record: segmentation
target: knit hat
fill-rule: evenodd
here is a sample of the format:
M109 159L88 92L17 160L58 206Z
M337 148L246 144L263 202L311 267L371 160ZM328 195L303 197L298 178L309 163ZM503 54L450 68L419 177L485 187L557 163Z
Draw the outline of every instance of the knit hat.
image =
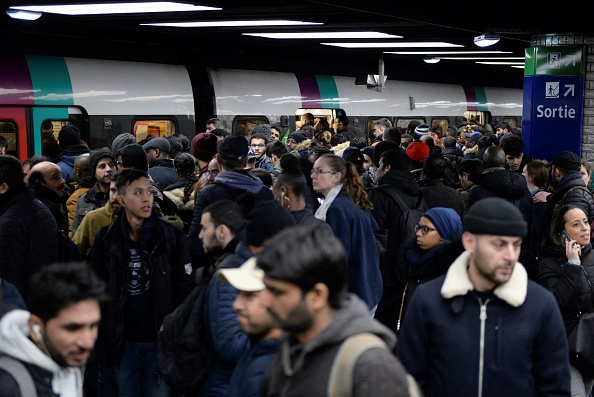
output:
M300 143L308 139L306 135L303 131L299 130L294 132L289 135L289 138L294 139L296 143Z
M146 152L141 145L136 143L125 146L120 149L119 155L122 160L122 167L129 168L133 168L148 172L148 157Z
M257 261L256 257L251 257L238 268L226 268L218 270L217 275L217 279L222 282L226 282L238 290L247 292L260 291L266 287L263 282L264 274L263 270L257 267Z
M454 209L443 207L433 207L425 212L423 216L430 220L436 228L441 237L445 240L454 240L460 237L462 233L462 222L460 217Z
M482 234L504 236L514 236L525 237L527 230L527 224L518 208L506 200L498 197L490 197L479 200L468 209L464 215L463 222L463 230L475 234Z
M264 242L285 228L296 225L295 219L291 213L280 205L277 201L273 200L259 201L250 212L247 217L246 234L245 240L248 245L259 247L263 246Z
M368 146L361 149L362 154L367 155L372 159L373 158L374 148L373 146Z
M343 152L342 157L346 162L349 162L355 165L358 171L364 170L363 169L364 158L360 149L351 146L346 148Z
M191 144L191 154L197 159L205 162L209 162L217 152L217 148L218 140L217 136L209 132L203 132L198 134L192 139Z
M430 148L426 143L422 142L417 142L413 141L406 149L406 153L410 158L410 159L419 163L422 163L427 156L428 156L430 152Z
M58 137L58 141L59 145L62 150L72 146L81 144L81 137L80 132L75 125L68 125L61 128Z
M218 152L219 156L223 159L236 160L240 160L246 156L249 151L249 146L248 142L246 138L242 136L229 135L223 138L218 144Z
M91 151L89 159L89 165L90 175L94 178L95 173L97 165L100 160L104 158L109 158L113 161L114 165L118 164L116 158L111 151L107 150L107 148L98 149Z
M577 155L572 152L568 151L562 151L557 154L554 158L548 165L549 166L554 165L566 171L579 171L581 166L581 160Z
M268 124L261 124L254 126L252 129L252 134L260 133L265 135L270 139L272 139L272 135L271 126Z
M164 138L160 137L157 137L150 140L142 146L145 151L147 151L150 149L157 149L163 152L168 153L171 151L171 146L168 140Z
M111 148L112 153L117 157L119 154L120 149L130 144L137 143L136 139L133 134L127 133L122 133L115 137L112 143Z
M414 132L417 136L418 137L429 134L429 126L426 124L420 124L415 128Z

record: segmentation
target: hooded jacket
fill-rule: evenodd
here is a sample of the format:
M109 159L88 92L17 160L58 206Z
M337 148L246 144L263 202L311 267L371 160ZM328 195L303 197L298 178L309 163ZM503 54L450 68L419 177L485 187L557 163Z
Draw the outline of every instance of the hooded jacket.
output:
M74 162L77 157L82 154L86 153L90 153L89 147L81 144L77 144L68 147L61 152L60 157L60 161L56 164L61 168L62 177L65 181L67 185L74 180Z
M450 267L446 275L419 285L411 301L401 329L396 353L409 372L417 381L426 397L443 396L476 396L480 397L503 396L556 396L570 396L569 368L567 341L559 309L552 294L541 286L529 280L523 266L517 262L508 281L498 286L490 293L480 293L476 291L468 275L469 252L463 252Z
M31 375L39 397L57 396L82 397L83 375L80 367L61 367L35 345L29 337L29 331L28 322L30 315L28 311L17 309L6 312L0 319L0 353L11 357L23 363ZM2 388L1 395L20 397L30 397L20 395L19 387L12 376L0 369L0 384Z
M330 371L335 357L341 345L348 337L366 332L374 334L383 340L391 351L394 347L396 339L391 331L369 316L369 311L365 304L353 294L349 294L342 302L330 324L307 344L301 345L292 335L284 335L272 363L267 368L262 385L262 396L271 397L326 396ZM406 371L390 351L376 348L372 348L361 354L356 363L353 376L353 397L382 396L408 396Z
M75 234L83 219L89 212L104 206L109 200L109 192L103 192L97 182L88 191L82 194L76 204L75 212L73 218L71 233Z

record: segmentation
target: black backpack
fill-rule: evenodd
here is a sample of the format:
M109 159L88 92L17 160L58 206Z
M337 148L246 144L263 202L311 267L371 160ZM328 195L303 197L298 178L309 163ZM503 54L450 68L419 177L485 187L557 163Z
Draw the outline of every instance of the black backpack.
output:
M413 227L419 223L420 219L428 208L420 191L419 193L416 205L410 209L391 185L381 185L375 188L388 194L393 199L400 209L402 213L398 224L398 228L396 256L396 265L394 272L396 279L401 285L405 285L408 280L408 270L406 264L405 257L407 249L412 246L416 238L416 233Z
M161 375L172 389L185 395L192 395L197 393L207 378L210 369L216 357L216 353L211 341L209 329L205 319L206 291L215 268L205 268L194 289L181 305L176 308L172 313L165 317L157 339L157 361Z

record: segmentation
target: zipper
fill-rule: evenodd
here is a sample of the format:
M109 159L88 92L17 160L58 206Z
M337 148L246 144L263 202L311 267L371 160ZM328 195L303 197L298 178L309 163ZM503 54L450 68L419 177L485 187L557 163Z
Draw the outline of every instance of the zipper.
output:
M480 339L479 369L478 390L478 397L482 397L483 383L484 361L485 334L487 314L487 305L489 302L489 298L483 303L482 299L478 298L480 305L480 311L479 318L481 322Z

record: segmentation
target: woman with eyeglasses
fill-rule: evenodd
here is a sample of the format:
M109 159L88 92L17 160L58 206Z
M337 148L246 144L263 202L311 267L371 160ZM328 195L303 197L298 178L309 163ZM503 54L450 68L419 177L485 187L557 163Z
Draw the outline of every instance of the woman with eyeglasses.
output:
M453 260L442 261L442 256L451 257L460 253L463 249L457 243L462 234L462 222L460 217L454 209L442 207L433 207L425 212L415 227L416 240L406 253L406 260L409 271L409 279L405 291L404 306L409 302L413 292L419 284L445 274ZM451 244L456 252L451 255L448 250ZM404 313L404 307L400 314L401 319Z
M379 265L379 255L374 234L378 227L370 211L373 207L367 196L357 170L353 164L344 161L341 157L331 154L324 154L315 161L311 174L313 189L321 195L322 202L315 214L316 218L323 220L328 223L339 240L343 243L348 257L349 275L349 291L357 295L367 303L373 315L382 293L382 280Z

